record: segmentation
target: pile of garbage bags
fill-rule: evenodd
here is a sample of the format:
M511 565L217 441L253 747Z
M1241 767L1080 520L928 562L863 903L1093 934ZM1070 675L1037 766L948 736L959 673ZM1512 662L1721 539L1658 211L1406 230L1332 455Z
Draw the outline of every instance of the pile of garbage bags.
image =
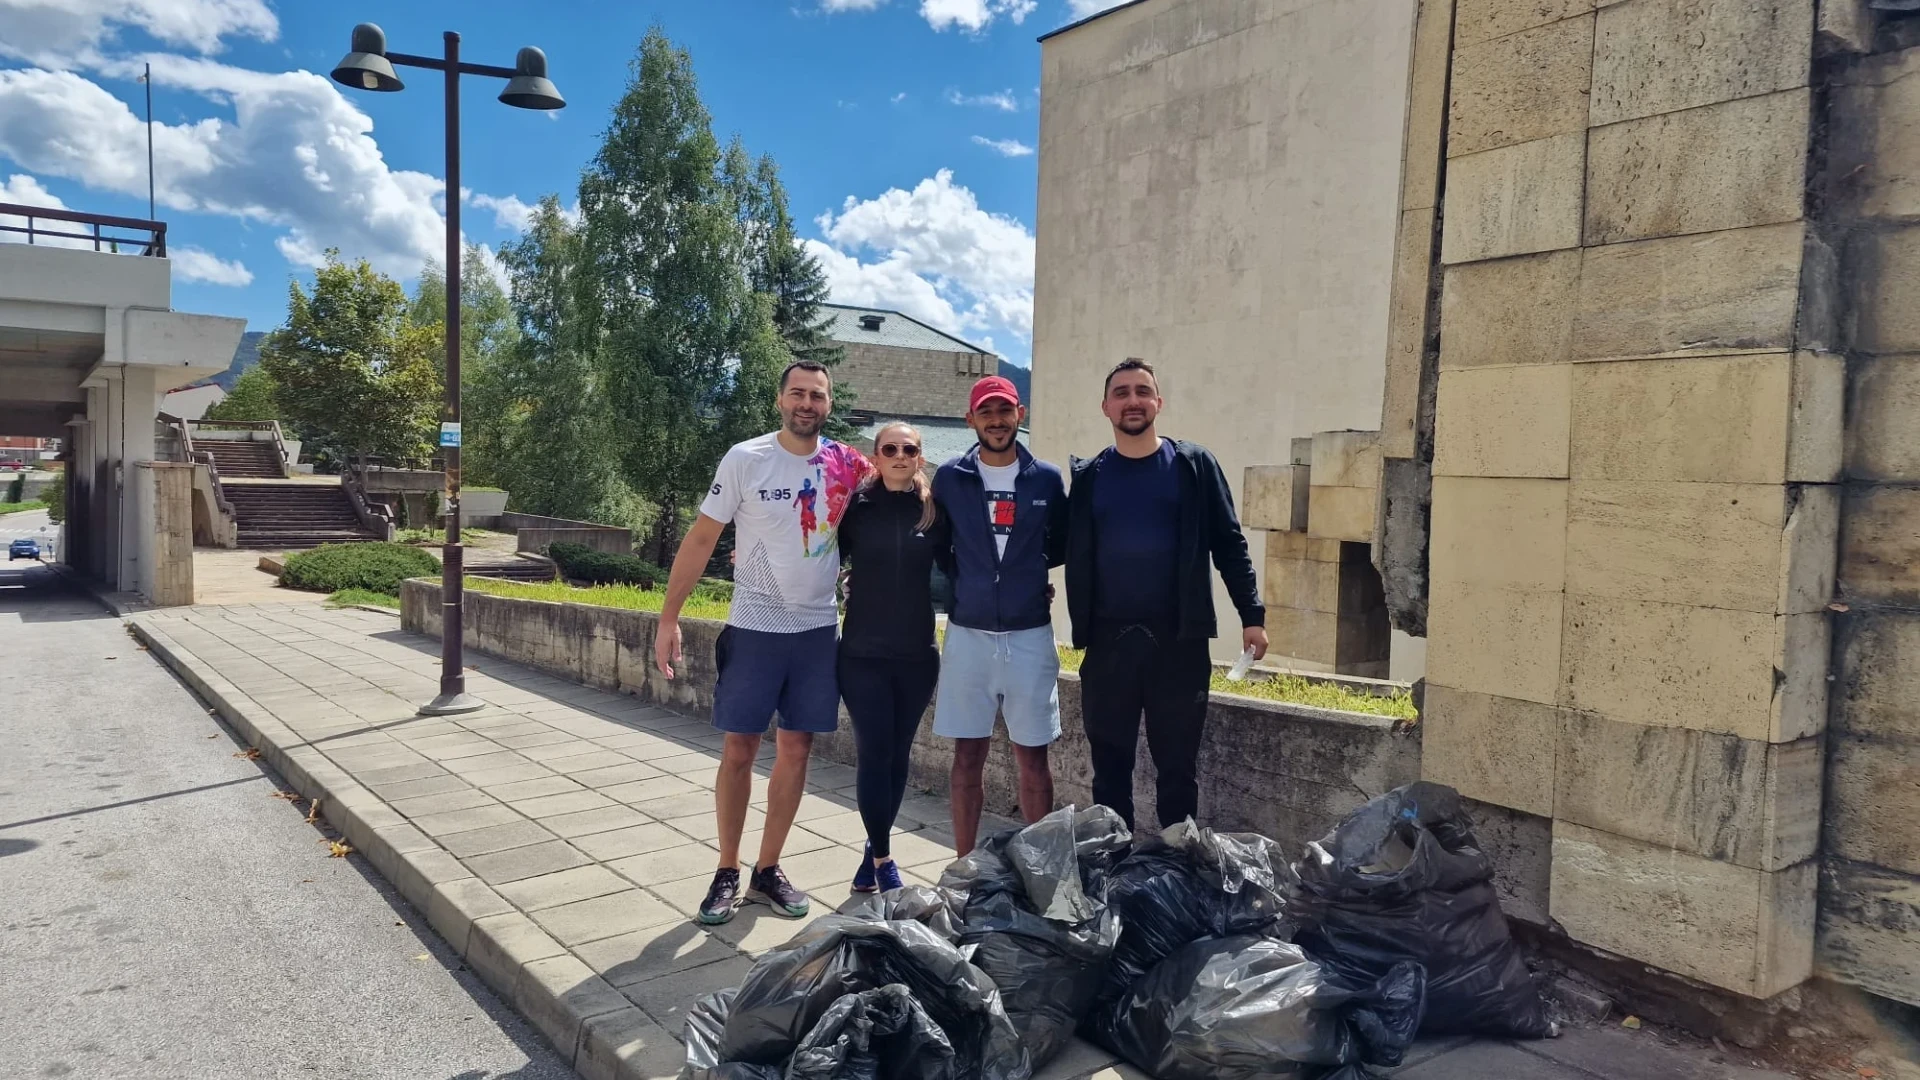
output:
M1185 822L1138 842L1110 808L1062 809L1024 828L995 835L949 866L936 887L914 886L855 901L840 914L823 917L759 960L740 987L703 998L687 1015L685 1080L1026 1080L1069 1045L1076 1031L1161 1080L1356 1080L1397 1064L1419 1032L1540 1037L1550 1033L1543 1005L1497 906L1490 871L1456 793L1438 785L1416 784L1371 801L1290 864L1265 836L1214 832Z

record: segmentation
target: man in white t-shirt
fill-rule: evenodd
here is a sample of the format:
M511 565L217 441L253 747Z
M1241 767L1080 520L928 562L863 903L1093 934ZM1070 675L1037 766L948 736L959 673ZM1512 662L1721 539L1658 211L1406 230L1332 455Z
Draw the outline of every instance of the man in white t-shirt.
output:
M795 919L806 914L810 903L777 866L805 785L812 735L834 731L838 721L836 580L839 569L837 527L855 488L871 466L857 450L819 436L832 407L830 375L817 361L796 361L783 372L778 402L783 429L733 446L724 457L702 508L674 560L655 644L656 663L669 680L683 659L679 613L703 572L725 524L736 527L734 590L728 624L715 646L717 673L712 722L726 737L715 789L720 864L698 917L701 923L716 924L731 920L740 891L739 849L749 803L753 765L769 722L778 713L775 763L768 788L765 826L747 896Z

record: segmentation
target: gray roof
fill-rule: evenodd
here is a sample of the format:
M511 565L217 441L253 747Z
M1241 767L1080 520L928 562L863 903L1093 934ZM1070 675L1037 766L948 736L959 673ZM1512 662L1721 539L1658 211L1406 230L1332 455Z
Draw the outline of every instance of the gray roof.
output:
M821 312L833 320L826 328L827 335L835 341L872 343L906 348L945 352L968 351L984 355L993 355L987 351L894 310L829 304L821 304ZM862 316L878 316L882 320L877 330L864 330L861 321Z
M870 449L874 435L887 424L902 419L911 424L920 432L923 443L923 456L928 463L936 467L958 458L976 445L977 437L964 419L882 416L869 425L859 427L859 442L863 450ZM1019 434L1023 444L1029 440L1030 432L1023 428Z

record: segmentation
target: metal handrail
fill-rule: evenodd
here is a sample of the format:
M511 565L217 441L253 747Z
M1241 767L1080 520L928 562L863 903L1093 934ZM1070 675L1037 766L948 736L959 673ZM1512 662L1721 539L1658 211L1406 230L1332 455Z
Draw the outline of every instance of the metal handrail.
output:
M0 218L16 217L25 219L25 226L0 222L0 233L25 234L27 244L31 245L42 239L91 241L93 250L119 253L122 244L139 248L134 255L165 257L167 225L163 222L68 210L0 202ZM67 231L36 226L37 221L64 222L88 227L86 231ZM123 237L104 234L102 229L114 229L147 234L143 237Z

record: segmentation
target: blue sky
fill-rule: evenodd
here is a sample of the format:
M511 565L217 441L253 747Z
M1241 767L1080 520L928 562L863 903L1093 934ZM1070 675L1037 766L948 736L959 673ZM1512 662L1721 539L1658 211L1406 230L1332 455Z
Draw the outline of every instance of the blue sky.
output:
M441 93L435 73L402 70L408 91L387 95L348 92L325 80L358 20L382 24L395 51L437 54L443 29L461 31L463 59L509 66L519 45L539 44L570 107L547 116L497 104L498 85L470 78L462 97L464 233L491 248L515 236L523 207L554 191L570 204L580 168L592 154L639 40L655 21L692 54L716 132L778 159L804 234L827 268L839 301L899 308L1026 364L1030 355L1039 34L1108 5L1104 0L665 0L654 5L568 0L539 4L395 2L338 5L247 0L0 0L0 199L145 217L147 180L141 63L153 63L159 209L175 259L175 308L245 317L253 329L270 329L284 317L286 286L331 245L406 280L443 245Z

